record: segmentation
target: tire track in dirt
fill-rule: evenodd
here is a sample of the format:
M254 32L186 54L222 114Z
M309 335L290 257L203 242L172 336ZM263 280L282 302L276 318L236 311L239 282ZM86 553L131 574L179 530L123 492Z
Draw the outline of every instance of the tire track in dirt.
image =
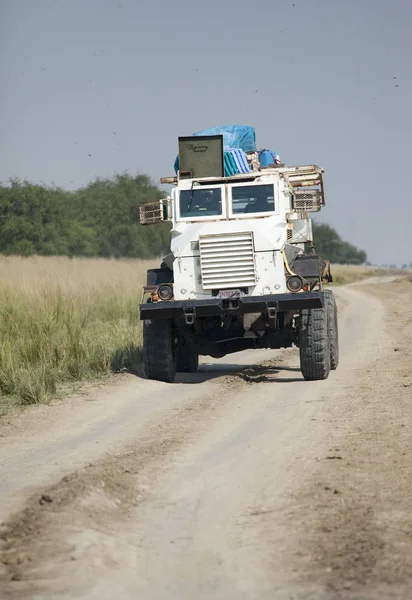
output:
M308 560L304 570L309 586L314 583L323 585L325 598L342 599L409 599L412 593L412 519L410 511L410 484L412 477L411 439L412 423L411 403L412 399L412 283L392 281L389 286L369 287L367 292L385 301L387 317L382 325L382 333L389 346L385 356L371 364L366 373L358 372L344 400L343 410L350 417L346 420L331 419L331 426L340 426L334 445L330 447L330 460L325 460L310 482L293 498L292 511L301 523L313 523L310 528L302 528L300 543Z
M207 394L176 410L166 423L155 425L144 433L141 440L126 452L97 461L62 478L59 482L32 495L24 508L0 526L0 586L5 600L32 598L34 594L45 594L48 588L42 584L42 580L52 578L57 563L62 565L69 580L82 591L90 585L82 577L78 578L77 560L80 559L98 570L102 568L104 560L110 561L111 539L114 533L113 522L119 527L126 527L134 510L151 497L150 489L156 476L156 468L161 470L164 460L173 461L173 456L183 445L193 443L193 439L202 431L206 431L217 417L215 411L230 410L230 403L241 389L267 380L268 375L278 374L284 360L284 353L278 351L278 358L263 364L245 368L219 378L219 387L226 392L224 406L216 395ZM79 529L89 532L90 548L84 547L80 551L70 541L71 534L75 535ZM94 557L94 549L98 543L107 548L108 553L104 559ZM65 594L64 587L54 590L54 594ZM57 545L51 540L60 540ZM65 532L61 538L59 532Z

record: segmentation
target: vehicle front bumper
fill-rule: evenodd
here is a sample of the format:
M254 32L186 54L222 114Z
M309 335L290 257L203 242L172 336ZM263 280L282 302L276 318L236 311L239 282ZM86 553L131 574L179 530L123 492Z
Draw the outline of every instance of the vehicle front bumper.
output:
M221 316L229 314L264 313L273 314L277 312L284 312L309 308L322 308L324 305L323 292L303 292L297 293L276 294L261 296L246 296L235 298L219 298L170 301L144 303L140 305L140 316L141 320L185 318L186 322L194 322L186 315L192 315L193 319L206 317Z

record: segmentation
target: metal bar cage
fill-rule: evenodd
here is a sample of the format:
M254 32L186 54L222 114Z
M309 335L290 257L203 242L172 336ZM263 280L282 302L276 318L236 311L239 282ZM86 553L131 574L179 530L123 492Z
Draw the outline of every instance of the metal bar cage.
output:
M163 200L156 200L156 201L141 203L138 208L139 208L139 220L141 225L147 225L156 223L161 222L165 220Z
M292 190L293 198L293 206L294 210L299 211L317 212L325 205L325 201L323 179L322 174L324 169L314 166L309 166L305 167L294 167L283 170L283 176Z

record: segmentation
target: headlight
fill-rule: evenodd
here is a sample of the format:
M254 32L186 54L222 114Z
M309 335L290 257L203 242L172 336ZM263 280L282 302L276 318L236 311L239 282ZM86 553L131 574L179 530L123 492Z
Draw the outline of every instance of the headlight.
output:
M165 301L171 300L173 297L173 289L171 285L165 285L167 284L159 286L157 293L160 300Z
M287 288L292 292L298 292L302 289L303 285L303 283L302 279L298 276L291 276L287 281Z

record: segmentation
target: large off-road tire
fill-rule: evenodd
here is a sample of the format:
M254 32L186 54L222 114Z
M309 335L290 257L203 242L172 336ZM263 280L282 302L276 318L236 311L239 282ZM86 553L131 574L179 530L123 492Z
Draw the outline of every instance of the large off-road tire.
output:
M339 363L339 347L338 324L338 317L336 301L332 290L325 290L324 293L325 301L328 313L328 334L330 350L330 366L331 370L336 370Z
M325 308L305 309L300 312L299 338L300 356L300 365L302 374L305 380L323 380L328 378L331 366L330 355L330 348L328 338L328 311L325 303Z
M143 326L143 337L144 367L147 378L160 381L169 382L173 382L176 374L176 338L170 320L161 319L157 320L145 320Z
M177 346L177 371L182 372L193 373L197 371L199 362L199 355L194 348L186 344L181 340L179 340Z

